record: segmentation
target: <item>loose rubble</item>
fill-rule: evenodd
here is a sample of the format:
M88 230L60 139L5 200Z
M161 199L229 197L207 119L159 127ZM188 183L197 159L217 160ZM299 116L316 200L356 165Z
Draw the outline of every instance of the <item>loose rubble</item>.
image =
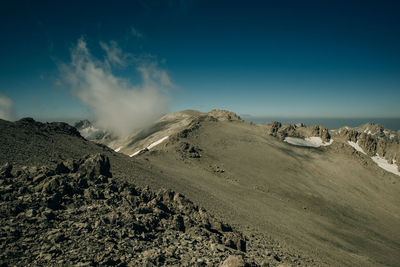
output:
M313 126L305 126L304 124L300 123L294 125L290 124L282 126L280 122L275 121L270 123L265 126L266 132L268 134L283 140L287 137L298 138L302 138L319 137L325 143L329 143L331 140L331 136L328 129L322 126L315 125Z
M83 159L61 162L54 168L46 167L23 167L15 171L10 164L3 166L0 173L1 221L0 233L1 245L0 262L1 266L16 265L57 265L61 264L85 266L116 265L120 266L165 265L177 264L182 265L213 266L219 264L231 255L235 255L248 265L255 265L254 259L246 257L246 239L230 226L219 221L178 193L167 190L160 190L154 193L148 187L139 188L131 184L119 182L111 177L109 159L100 153Z

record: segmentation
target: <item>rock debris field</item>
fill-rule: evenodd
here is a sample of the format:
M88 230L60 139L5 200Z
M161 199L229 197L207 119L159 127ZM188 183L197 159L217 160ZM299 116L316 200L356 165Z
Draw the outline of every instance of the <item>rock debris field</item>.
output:
M134 185L112 178L108 157L101 154L95 154L79 160L67 160L52 167L46 166L25 166L14 170L11 164L5 164L0 171L0 252L0 266L38 265L117 266L153 266L168 265L191 266L273 266L282 265L284 259L300 265L300 256L295 255L285 256L263 247L262 240L254 237L250 247L246 247L250 240L229 226L216 219L178 193L168 190L153 192L147 187L139 188Z

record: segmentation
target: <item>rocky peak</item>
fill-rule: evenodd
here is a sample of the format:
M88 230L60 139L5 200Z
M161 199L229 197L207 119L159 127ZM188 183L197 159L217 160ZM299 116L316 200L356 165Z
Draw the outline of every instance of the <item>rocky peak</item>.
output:
M207 113L208 115L213 117L221 121L244 121L235 113L230 111L224 110L220 110L214 109Z

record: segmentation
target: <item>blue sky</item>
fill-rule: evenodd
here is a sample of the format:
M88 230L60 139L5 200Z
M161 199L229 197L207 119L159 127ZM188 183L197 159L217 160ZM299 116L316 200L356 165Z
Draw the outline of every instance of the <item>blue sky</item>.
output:
M83 37L92 57L101 60L106 57L99 42L110 44L115 41L123 55L144 58L157 65L157 72L161 71L167 75L172 85L161 89L159 93L169 100L168 111L191 109L206 111L215 108L228 109L238 113L259 116L314 117L400 117L400 3L396 1L283 1L114 1L110 2L92 1L3 1L0 13L0 96L12 100L15 118L30 116L40 119L70 119L88 117L94 109L75 94L70 84L65 83L61 66L71 62L71 51ZM128 65L112 66L112 75L125 80L134 85L141 84L143 77L137 73L137 61L129 61Z

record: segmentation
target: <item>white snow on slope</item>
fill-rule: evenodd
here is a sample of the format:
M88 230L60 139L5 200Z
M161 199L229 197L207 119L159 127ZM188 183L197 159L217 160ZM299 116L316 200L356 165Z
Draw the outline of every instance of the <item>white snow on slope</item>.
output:
M150 150L151 149L160 144L168 138L170 136L166 136L162 138L155 142L154 142L145 148L146 149ZM145 149L141 149L130 155L130 157L132 157L138 154Z
M321 138L319 137L309 137L304 139L300 138L292 137L287 137L283 140L286 142L293 145L299 146L310 147L314 147L327 146L332 144L333 143L333 139L330 139L330 142L323 142Z
M376 156L370 158L379 166L379 167L387 171L397 175L400 176L400 171L399 171L395 162L392 164L388 163L386 159L382 157L380 157L377 153Z
M158 145L164 141L169 137L167 136L164 137L159 140L155 142L154 142L147 147L148 150L149 148L149 150Z
M370 135L372 134L371 130L368 128L367 127L364 131L364 133L366 133Z
M118 152L119 152L123 147L124 146L121 146L119 147L113 151Z
M362 148L358 145L358 141L357 143L350 141L348 141L348 144L354 148L356 150L366 155L366 154Z
M141 152L143 150L139 150L134 153L128 156L132 157L135 156Z

